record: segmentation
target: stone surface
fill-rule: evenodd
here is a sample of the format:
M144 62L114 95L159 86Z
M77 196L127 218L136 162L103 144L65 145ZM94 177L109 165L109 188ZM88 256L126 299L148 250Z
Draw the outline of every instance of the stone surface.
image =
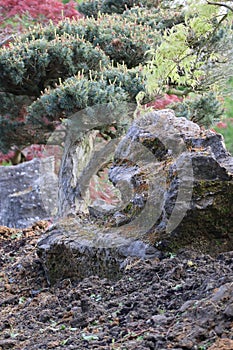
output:
M150 113L134 123L118 146L115 155L115 162L110 173L110 178L115 185L122 181L126 182L125 188L134 187L130 190L133 194L130 202L131 206L126 207L121 211L126 214L127 210L134 219L133 214L139 209L143 215L138 214L144 227L145 238L148 234L149 240L159 248L171 251L187 246L213 254L226 250L233 250L233 183L232 179L233 169L233 159L226 150L223 141L222 136L209 130L205 131L200 129L197 125L183 118L176 118L172 112L168 110ZM125 160L123 165L121 159Z
M57 180L54 171L54 163L53 156L42 160L36 159L13 166L0 166L0 192L1 196L0 203L0 225L19 228L27 227L36 221L43 219L47 219L55 213L57 205Z
M52 283L64 277L80 278L94 274L115 278L128 257L132 256L140 258L155 258L160 257L159 251L175 252L181 248L186 247L214 255L227 251L233 250L233 159L225 148L222 136L208 130L203 130L196 124L183 118L176 118L171 109L149 113L135 121L123 138L113 145L105 146L102 152L89 154L83 171L76 170L80 142L72 142L66 152L66 158L62 161L66 171L61 171L60 183L66 182L62 189L62 201L74 210L61 212L63 217L38 244L38 251L47 272L48 278ZM82 219L83 212L79 210L82 199L79 183L87 185L90 175L91 163L98 170L98 154L100 154L100 165L104 164L104 156L110 149L114 154L114 161L109 172L109 179L121 192L121 203L108 211L106 207L89 208L89 214ZM62 179L67 173L71 177ZM93 138L91 148L94 148Z
M77 218L67 218L50 228L50 232L38 242L38 254L43 263L47 278L50 284L54 284L58 280L67 278L71 279L81 279L89 276L96 275L103 277L107 277L114 280L120 276L123 269L128 262L128 257L136 257L144 259L156 258L162 255L157 249L146 243L140 240L135 240L130 238L126 238L123 231L111 229L104 230L93 223Z

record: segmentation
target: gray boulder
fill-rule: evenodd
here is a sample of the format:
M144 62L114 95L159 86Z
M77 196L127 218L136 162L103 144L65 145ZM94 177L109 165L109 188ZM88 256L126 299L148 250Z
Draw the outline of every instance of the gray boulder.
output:
M109 172L109 179L121 192L121 203L115 207L89 208L89 214L78 209L83 198L79 185L89 178L93 156L89 155L83 171L76 170L78 159L71 159L72 155L77 156L80 152L79 146L83 147L83 141L70 143L63 164L66 171L61 170L60 174L69 174L69 180L60 178L60 184L65 183L65 191L61 188L62 203L68 203L60 221L54 225L38 244L38 252L44 264L49 280L53 283L62 278L81 278L94 274L115 278L128 261L129 257L144 258L159 258L162 251L175 252L181 248L186 247L214 255L233 249L233 159L225 148L222 136L208 130L203 130L196 124L183 118L176 118L172 110L164 110L150 113L135 121L123 138L117 144L108 146L114 154L114 161ZM103 154L107 154L108 145L104 145L104 152L99 152L101 165L103 162ZM97 170L98 156L94 155L95 170ZM71 208L73 203L73 210L67 211L67 207Z
M130 208L126 207L123 212L129 211L132 215L140 209L142 214L138 214L144 227L144 239L147 235L150 242L160 249L174 251L182 247L187 246L213 254L223 250L231 250L233 246L233 183L232 179L233 171L233 157L226 151L222 136L209 130L201 130L199 126L183 118L176 118L172 111L166 110L148 114L139 120L135 122L119 145L115 153L115 162L109 175L112 182L116 185L129 174L126 187L133 186L133 195ZM122 165L122 159L128 159ZM153 153L154 159L150 159Z
M0 166L0 225L18 228L28 227L34 222L40 220L49 218L56 213L57 201L57 181L54 169L54 161L53 156L42 160L36 159L13 166Z

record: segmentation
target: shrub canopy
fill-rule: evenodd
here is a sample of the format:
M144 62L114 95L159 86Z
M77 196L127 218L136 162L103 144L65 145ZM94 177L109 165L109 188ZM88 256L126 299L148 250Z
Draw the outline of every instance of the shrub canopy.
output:
M209 126L213 120L221 115L221 109L214 93L217 84L224 87L226 66L228 76L232 75L232 33L230 24L233 11L226 0L221 3L198 1L188 6L180 5L173 1L141 1L123 0L116 3L108 0L85 2L79 6L79 11L86 15L87 18L65 19L57 23L51 22L46 25L38 24L19 37L15 37L8 46L2 46L0 50L0 111L0 150L6 152L14 145L22 147L35 142L44 143L49 132L53 131L60 122L61 118L65 118L85 107L95 104L118 104L123 101L142 103L159 99L164 94L175 94L180 96L177 112L203 125ZM199 107L202 111L196 116L196 111Z

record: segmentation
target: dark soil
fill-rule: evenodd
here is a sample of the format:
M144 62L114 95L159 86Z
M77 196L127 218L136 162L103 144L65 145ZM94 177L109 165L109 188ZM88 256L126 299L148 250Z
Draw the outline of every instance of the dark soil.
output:
M215 258L183 249L175 256L170 255L160 260L146 261L131 259L124 269L121 279L114 282L94 276L80 281L72 282L67 279L52 287L48 286L41 263L36 254L36 244L47 223L41 222L29 229L17 230L0 227L0 349L36 350L41 349L102 349L106 350L111 349L156 349L160 350L169 349L179 350L183 349L202 350L233 350L233 252L224 253Z

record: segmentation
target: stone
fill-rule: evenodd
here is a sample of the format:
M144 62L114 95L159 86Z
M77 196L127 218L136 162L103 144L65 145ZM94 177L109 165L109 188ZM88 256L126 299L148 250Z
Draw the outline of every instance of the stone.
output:
M11 349L15 347L16 345L17 347L18 342L17 340L11 339L0 339L0 349L4 350L9 349Z
M217 254L222 251L233 250L233 183L232 179L233 171L233 157L226 151L222 136L209 130L201 130L198 125L183 118L176 118L172 111L166 110L158 112L153 112L136 121L118 146L115 153L115 162L109 174L110 179L116 186L123 180L133 195L130 202L131 206L121 211L125 214L128 210L131 214L138 210L142 213L137 215L142 222L134 226L137 232L143 226L145 238L147 233L152 244L161 249L172 251L185 247L193 248L212 254ZM122 159L127 160L122 165Z
M233 318L233 299L232 302L228 305L224 311L224 313L227 317L232 318Z
M95 274L112 278L117 278L129 257L141 259L150 259L159 258L162 251L175 252L182 248L186 248L213 255L233 250L233 158L226 150L222 136L210 130L203 130L196 124L183 118L177 118L172 110L162 110L149 113L140 118L136 119L124 137L104 145L103 149L93 154L94 144L94 132L88 132L86 140L81 142L73 140L67 144L61 170L59 196L62 200L59 211L61 218L49 231L38 244L38 253L42 260L49 280L53 283L63 278L81 278ZM85 210L84 191L91 177L91 169L98 170L98 156L99 158L99 167L103 165L111 152L115 155L109 173L109 178L112 183L121 193L121 202L114 207L110 206L89 207L89 212ZM91 136L91 143L87 156L77 167L78 161L77 156L85 148ZM80 169L81 163L84 168Z
M139 240L133 240L124 236L122 229L121 236L118 230L111 229L106 231L93 223L85 221L79 218L66 218L50 228L49 232L38 242L37 252L43 263L48 282L52 285L61 279L79 280L89 276L96 275L114 280L118 279L128 262L128 257L135 257L145 259L155 257L159 254L157 249Z
M1 195L0 206L0 225L9 227L22 228L30 226L34 222L39 220L48 219L56 213L57 201L57 179L54 170L54 161L53 157L49 157L42 160L36 158L31 161L26 162L13 166L0 166L0 191Z
M209 350L232 350L233 348L233 340L231 339L226 338L220 339L220 338L216 340L209 348Z

